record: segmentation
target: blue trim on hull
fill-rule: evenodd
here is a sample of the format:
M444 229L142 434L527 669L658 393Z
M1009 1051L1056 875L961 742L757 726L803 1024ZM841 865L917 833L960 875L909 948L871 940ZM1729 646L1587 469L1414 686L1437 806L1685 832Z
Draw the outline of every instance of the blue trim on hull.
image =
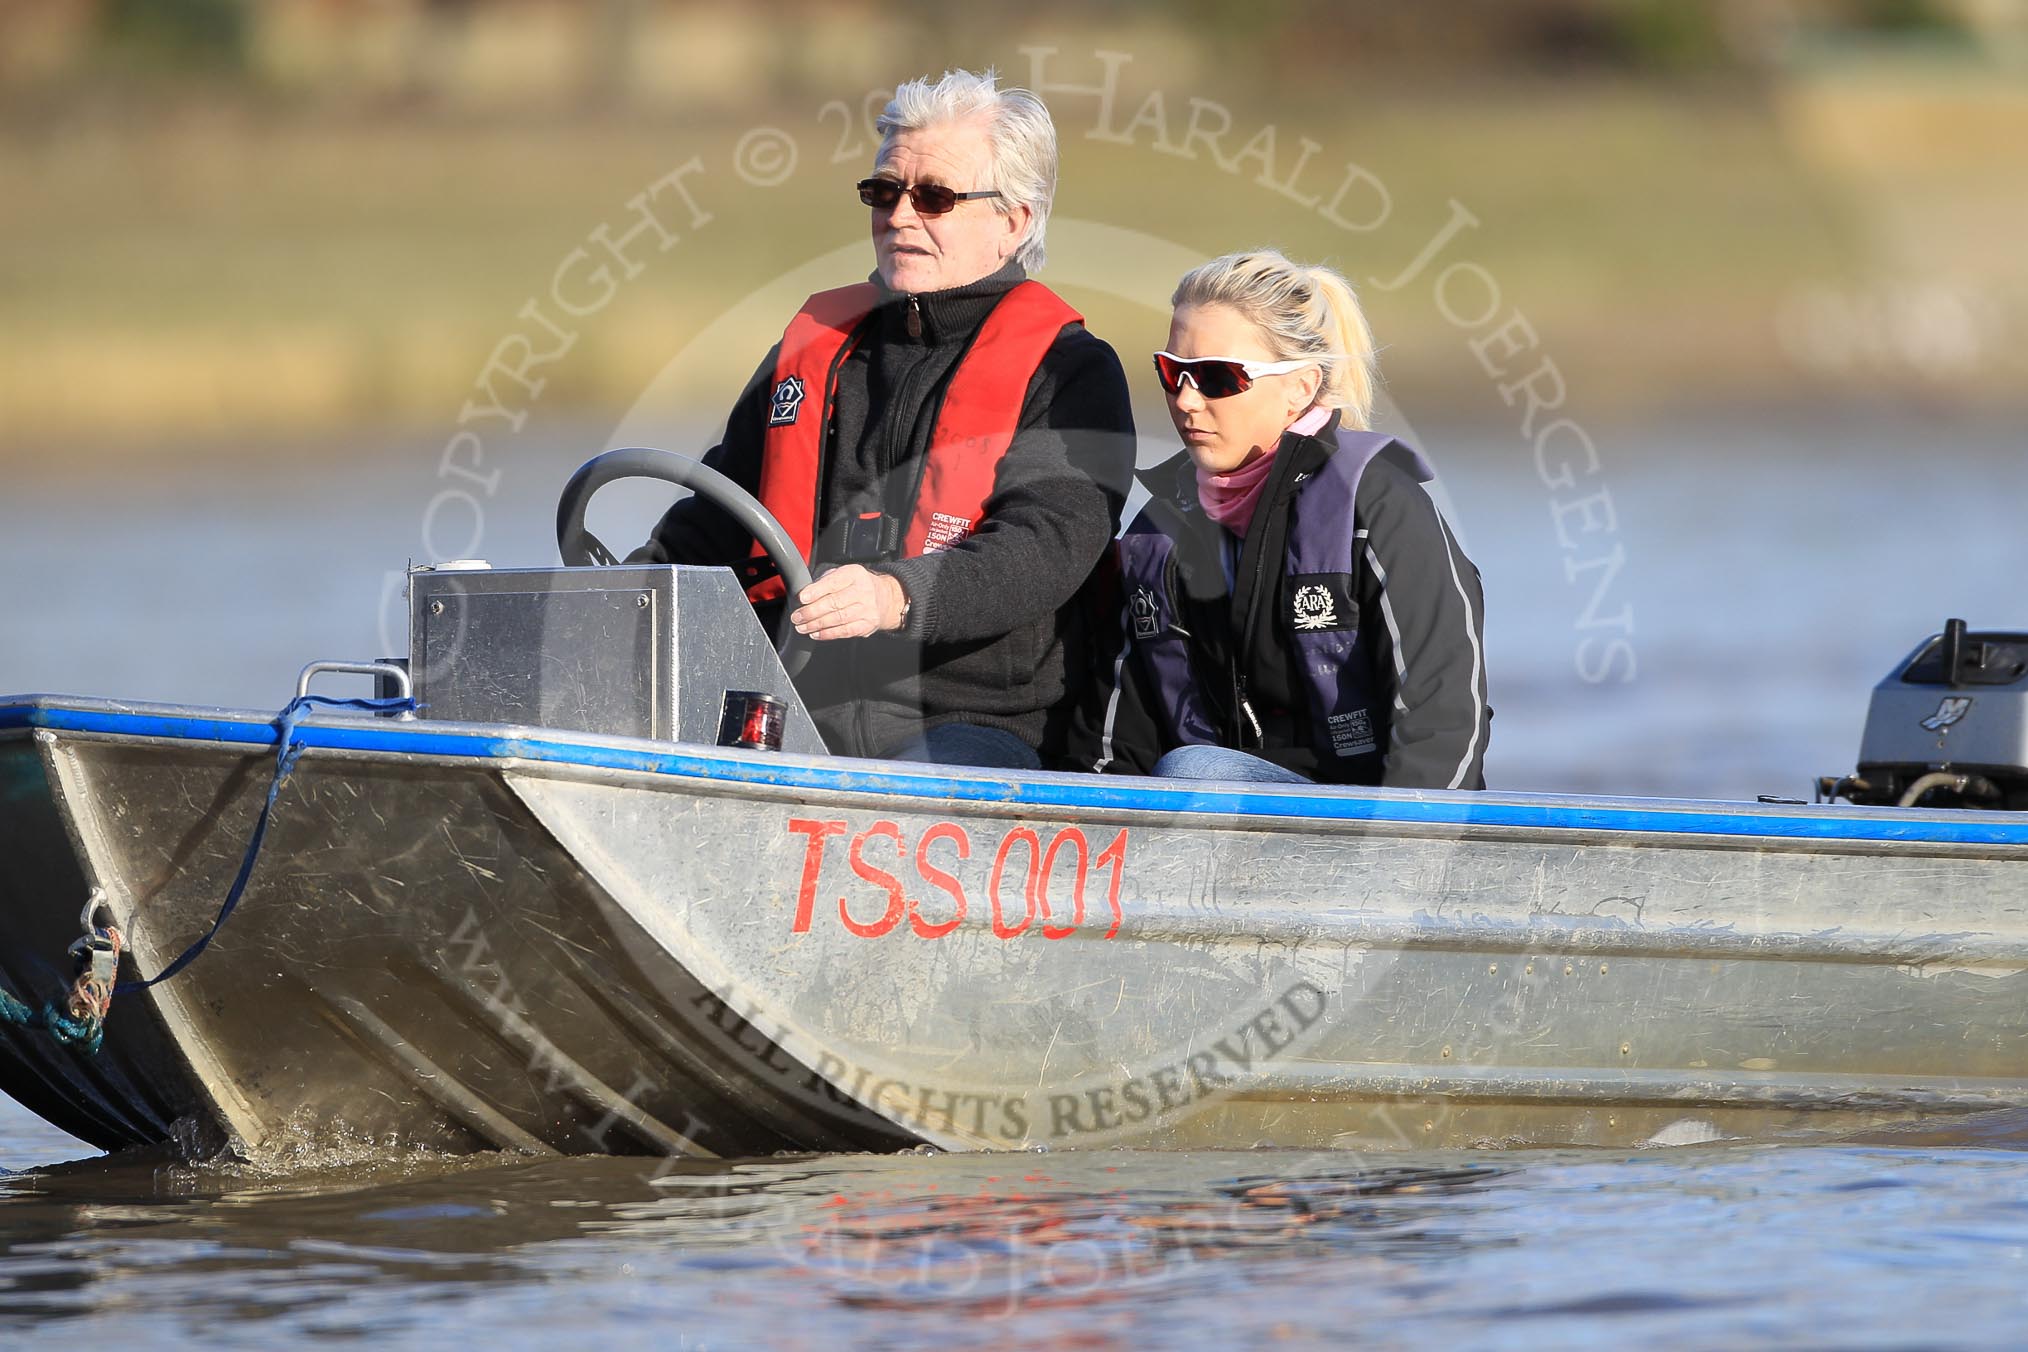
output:
M510 758L704 780L837 792L887 794L1036 807L1115 809L1224 817L1290 817L1326 821L1357 820L1419 826L1494 827L1915 844L2028 846L2028 813L1868 814L1836 807L1769 812L1721 804L1672 806L1667 800L1600 801L1543 795L1520 801L1482 793L1420 797L1360 790L1208 787L1200 782L1097 776L1012 777L874 762L824 762L658 744L575 740L567 734L503 735L462 725L360 719L297 724L296 736L306 747L487 760ZM0 703L0 730L32 729L268 747L274 745L274 727L259 714L241 717L77 707L53 700Z

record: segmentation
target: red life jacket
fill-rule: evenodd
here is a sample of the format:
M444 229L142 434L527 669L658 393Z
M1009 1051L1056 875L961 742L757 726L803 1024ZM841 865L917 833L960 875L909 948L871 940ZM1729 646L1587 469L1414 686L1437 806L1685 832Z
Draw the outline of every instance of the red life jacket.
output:
M1081 316L1040 282L1024 281L1008 292L994 308L949 379L897 557L916 557L956 545L976 529L1019 419L1026 392L1042 359L1065 325L1081 321ZM764 441L759 498L809 562L815 545L824 447L834 407L838 370L863 337L862 323L881 294L872 283L863 283L812 295L791 322L781 343ZM749 560L749 598L756 602L779 600L786 594L781 580ZM756 543L752 556L764 561L764 552Z

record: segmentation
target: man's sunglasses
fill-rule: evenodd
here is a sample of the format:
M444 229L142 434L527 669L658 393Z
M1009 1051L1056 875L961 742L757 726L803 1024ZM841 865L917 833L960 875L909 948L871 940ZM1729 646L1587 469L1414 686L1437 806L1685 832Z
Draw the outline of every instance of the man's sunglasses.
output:
M1220 399L1248 391L1258 377L1291 372L1333 357L1338 354L1318 354L1281 361L1258 362L1222 357L1182 358L1165 351L1154 354L1154 362L1162 388L1170 395L1179 395L1185 379L1206 399Z
M856 184L861 202L879 210L892 210L906 191L917 213L926 216L943 215L953 210L959 202L978 199L998 198L1003 195L997 190L958 192L946 186L933 183L920 183L905 186L893 178L875 176L860 181Z

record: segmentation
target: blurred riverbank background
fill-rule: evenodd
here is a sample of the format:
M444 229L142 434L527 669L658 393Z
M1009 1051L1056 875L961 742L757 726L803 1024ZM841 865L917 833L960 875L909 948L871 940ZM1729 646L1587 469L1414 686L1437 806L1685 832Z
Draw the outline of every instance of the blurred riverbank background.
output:
M524 302L559 292L584 309L605 296L598 262L623 275L595 314L546 313L574 339L566 356L530 370L543 408L617 419L691 336L785 271L865 234L849 185L871 159L865 116L899 74L996 65L1009 82L1042 85L1064 133L1058 216L1140 231L1205 255L1259 240L1336 261L1365 287L1394 399L1422 419L1507 426L1519 412L1465 344L1478 313L1522 314L1568 388L1566 410L1603 425L1705 410L1898 404L1945 417L2018 405L2028 367L2028 9L2012 0L1465 0L1457 5L1040 3L994 9L785 0L735 9L638 0L11 0L0 8L0 456L46 471L83 449L115 457L320 454L352 430L454 421ZM617 240L636 219L628 201L694 162L652 208L679 244L638 236L613 259L563 266L601 225ZM760 349L695 353L681 381L718 418ZM1454 218L1474 220L1417 283L1383 291ZM1160 306L1174 277L1120 275L1117 290ZM1133 327L1115 296L1091 318L1109 336ZM1434 294L1440 268L1475 262L1500 290L1465 272Z
M1488 773L1500 787L1718 796L1805 792L1812 776L1850 770L1870 685L1946 617L2020 628L2020 508L2028 490L2028 5L2012 0L1468 0L1445 4L1044 1L1003 8L778 0L737 9L653 0L4 0L0 17L0 688L274 707L310 658L402 652L401 569L409 558L553 563L549 512L571 468L611 444L709 447L735 394L803 295L868 272L867 216L850 187L872 164L871 119L898 78L986 66L1045 95L1061 132L1062 168L1044 276L1123 354L1148 464L1175 448L1145 357L1163 342L1174 279L1205 256L1267 242L1352 275L1382 344L1386 426L1427 447L1490 598L1486 654L1496 714ZM642 538L668 493L654 486L600 495L592 525L622 549Z

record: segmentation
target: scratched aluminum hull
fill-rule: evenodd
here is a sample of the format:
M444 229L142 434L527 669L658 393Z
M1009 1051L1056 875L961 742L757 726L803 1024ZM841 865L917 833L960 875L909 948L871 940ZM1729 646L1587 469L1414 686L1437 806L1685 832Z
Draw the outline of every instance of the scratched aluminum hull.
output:
M491 764L339 752L307 755L278 802L258 869L238 910L203 957L164 986L116 998L100 1055L82 1058L37 1032L6 1028L0 1052L0 1087L66 1130L106 1148L167 1142L198 1156L227 1148L255 1158L317 1160L390 1150L710 1154L900 1148L915 1138L856 1105L829 1103L822 1112L750 1074L753 1065L802 1075L654 945L538 827ZM131 944L125 977L156 974L208 927L237 869L272 771L273 753L198 739L1 732L0 911L6 929L0 983L45 998L77 923L76 900L98 886Z
M167 985L116 1001L103 1054L87 1061L20 1030L0 1041L4 1087L61 1126L106 1146L156 1141L265 1154L352 1147L750 1154L782 1149L1103 1147L1606 1145L1839 1133L2028 1104L2028 820L2019 815L1193 786L804 760L499 728L336 719L305 727L309 750L284 788L253 885L209 953ZM43 995L89 888L105 891L142 975L159 971L208 925L238 863L273 764L259 717L43 701L0 706L0 912L5 983Z

